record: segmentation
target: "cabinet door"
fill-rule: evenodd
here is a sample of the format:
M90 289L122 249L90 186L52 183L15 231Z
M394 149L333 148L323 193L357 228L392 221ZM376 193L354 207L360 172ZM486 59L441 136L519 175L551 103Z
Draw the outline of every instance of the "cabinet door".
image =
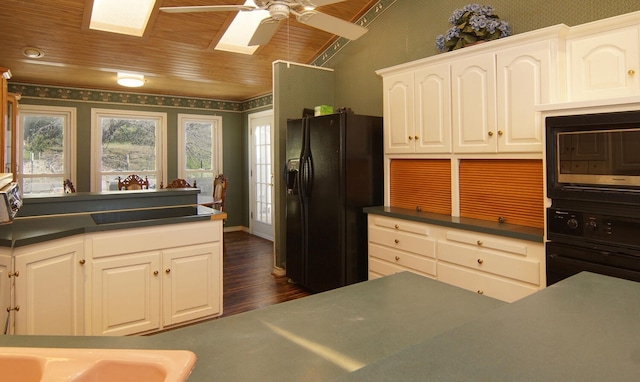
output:
M456 61L451 64L452 78L452 114L453 136L453 152L470 153L496 152L497 148L495 132L496 128L496 99L495 76L495 56L491 54L483 54L467 59Z
M390 153L411 153L415 151L414 112L414 77L413 72L407 72L385 77L383 81L384 90L383 95L384 119L383 118L385 152Z
M415 71L415 138L415 151L421 153L451 153L451 77L449 63L439 65Z
M21 308L15 312L15 334L44 335L84 335L84 260L84 241L80 239L63 239L59 241L50 241L45 244L25 247L23 250L17 249L15 255L15 270L18 274L15 278L15 305Z
M548 103L550 99L551 80L550 71L552 45L548 40L497 52L497 92L498 136L497 143L499 152L542 152L543 122L540 114L534 110L535 105Z
M222 288L221 267L221 246L219 242L211 243L168 250L163 251L163 325L170 325L209 316L220 314L222 310L221 297Z
M127 335L160 329L160 260L161 256L160 252L154 251L145 253L124 255L97 259L93 260L92 280L92 321L91 335Z
M7 317L12 311L7 309L12 308L11 299L11 283L13 278L9 276L13 269L12 264L11 249L7 248L6 250L7 254L1 253L0 254L0 319L3 324L7 321ZM5 252L5 248L2 248L2 252ZM9 328L8 332L4 334L10 334Z
M570 100L574 101L637 95L640 90L640 82L639 31L638 27L634 27L610 31L567 41L569 58L569 83Z

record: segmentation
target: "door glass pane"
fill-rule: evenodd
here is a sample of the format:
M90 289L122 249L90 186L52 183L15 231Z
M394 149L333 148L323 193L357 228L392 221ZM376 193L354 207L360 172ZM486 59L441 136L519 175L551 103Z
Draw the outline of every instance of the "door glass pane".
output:
M264 125L256 126L254 130L255 154L255 180L256 184L255 207L255 221L267 224L271 224L272 216L271 212L272 206L270 187L271 180L270 145L270 125Z

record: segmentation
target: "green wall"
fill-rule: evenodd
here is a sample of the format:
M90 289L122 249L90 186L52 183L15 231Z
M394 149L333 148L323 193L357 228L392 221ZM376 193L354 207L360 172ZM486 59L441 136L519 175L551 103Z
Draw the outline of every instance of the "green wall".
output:
M437 35L442 34L449 28L448 19L453 10L468 5L472 1L432 0L396 0L393 4L378 11L380 15L368 26L369 32L359 39L348 43L340 52L322 66L335 68L335 107L351 107L356 113L382 116L382 80L374 72L379 69L439 54L435 47L435 39ZM480 3L494 6L496 15L510 23L512 35L563 23L569 26L573 26L617 15L640 10L640 0L562 0L558 1L542 0L494 0Z

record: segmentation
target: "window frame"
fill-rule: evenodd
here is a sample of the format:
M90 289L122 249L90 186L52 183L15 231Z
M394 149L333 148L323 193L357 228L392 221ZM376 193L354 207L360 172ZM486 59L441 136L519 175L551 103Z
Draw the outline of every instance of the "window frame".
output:
M212 151L215 150L211 157L217 162L212 164L212 181L217 174L223 173L223 153L222 116L209 115L187 114L179 113L177 120L177 128L178 132L177 143L177 172L179 178L187 179L186 159L185 124L191 122L211 123L213 127L212 138Z
M139 119L151 119L156 121L156 168L155 172L156 188L159 188L161 182L167 174L167 155L166 151L167 143L167 113L134 110L112 109L91 108L91 192L102 192L108 190L101 190L102 178L103 172L101 168L102 158L102 131L100 122L102 118Z
M52 174L46 174L33 176L32 174L26 175L22 172L24 164L24 117L28 115L45 115L49 116L62 117L65 122L63 126L63 161L64 170L62 174L63 179L70 179L73 184L77 184L77 111L76 107L50 106L42 105L20 104L18 111L17 137L16 138L17 146L16 161L17 161L15 178L21 190L23 190L24 178L52 177ZM61 182L60 186L63 193L62 183ZM27 193L26 197L31 196Z

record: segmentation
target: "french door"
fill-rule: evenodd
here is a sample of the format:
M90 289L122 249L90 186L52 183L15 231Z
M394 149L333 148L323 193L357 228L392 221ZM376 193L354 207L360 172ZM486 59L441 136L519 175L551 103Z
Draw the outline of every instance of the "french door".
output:
M272 165L272 129L273 111L269 110L249 115L250 175L250 232L255 235L265 238L269 240L273 240L273 178L274 175Z

